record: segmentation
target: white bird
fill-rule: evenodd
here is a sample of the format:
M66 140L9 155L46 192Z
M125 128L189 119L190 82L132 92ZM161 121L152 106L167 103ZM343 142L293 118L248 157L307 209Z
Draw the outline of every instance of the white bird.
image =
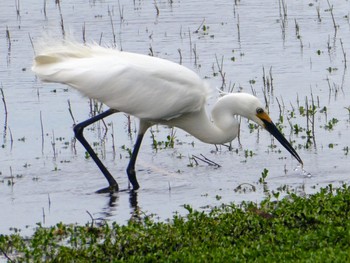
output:
M32 69L41 80L48 82L53 82L66 84L76 89L85 96L98 100L108 106L108 110L88 120L78 124L74 128L75 136L81 142L109 182L109 187L100 191L118 191L118 184L97 156L82 134L85 127L114 113L123 112L137 117L140 121L138 135L127 170L128 177L135 191L139 186L136 178L135 167L136 158L144 135L148 128L155 124L161 124L180 128L184 130L205 143L218 144L229 142L237 137L239 126L236 116L241 116L253 121L266 129L302 164L302 160L294 149L275 126L266 112L262 104L255 96L244 93L232 93L225 95L218 100L213 107L210 118L206 112L205 105L209 92L209 87L196 73L181 65L162 59L145 55L125 52L110 48L106 48L96 45L85 45L73 42L65 41L52 43L41 43L36 51L37 52Z

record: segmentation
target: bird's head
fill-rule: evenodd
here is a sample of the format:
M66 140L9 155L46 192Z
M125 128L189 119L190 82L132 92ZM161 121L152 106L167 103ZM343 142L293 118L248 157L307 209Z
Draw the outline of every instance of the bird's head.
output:
M260 107L257 107L255 111L257 112L255 114L256 122L263 127L269 132L294 156L301 165L303 165L303 161L302 160L298 154L292 146L283 135L272 121L271 119L264 109Z
M259 125L264 128L274 136L293 156L297 159L300 164L304 164L300 157L295 150L283 135L272 121L265 109L263 105L259 100L259 99L252 95L244 93L233 93L232 95L236 97L234 101L235 105L235 113L242 116L247 118L255 122Z

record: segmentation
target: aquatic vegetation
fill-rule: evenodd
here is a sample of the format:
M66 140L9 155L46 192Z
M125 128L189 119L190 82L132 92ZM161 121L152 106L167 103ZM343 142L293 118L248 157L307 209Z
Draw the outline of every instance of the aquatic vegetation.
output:
M174 148L175 143L176 139L176 129L174 128L170 128L170 130L169 135L166 136L166 140L165 141L161 141L157 140L155 133L156 132L152 129L150 129L151 136L152 140L152 145L153 149L157 151L162 149L173 148ZM159 133L159 130L158 131Z
M276 191L271 194L278 201L272 201L270 197L258 204L245 202L240 205L226 204L212 208L208 213L195 210L189 205L184 206L188 213L186 216L175 215L169 222L156 222L151 215L129 221L127 225L120 225L116 223L101 222L94 220L84 226L59 224L46 229L39 224L37 229L33 236L25 238L16 233L9 235L0 235L0 252L3 258L12 261L80 262L90 260L99 262L116 261L120 262L181 261L203 261L222 262L226 260L232 261L285 262L306 262L310 261L319 262L326 258L330 261L345 262L349 256L348 246L350 241L349 203L350 197L350 186L344 185L337 189L330 185L315 194L305 197L292 194L285 198L280 198L280 192ZM215 195L217 200L221 199L221 195Z
M331 130L333 129L335 124L338 123L338 119L334 118L333 118L323 127L327 130Z
M265 178L266 179L268 175L268 169L264 168L263 172L261 173L261 177L259 179L259 183L262 184L266 184Z

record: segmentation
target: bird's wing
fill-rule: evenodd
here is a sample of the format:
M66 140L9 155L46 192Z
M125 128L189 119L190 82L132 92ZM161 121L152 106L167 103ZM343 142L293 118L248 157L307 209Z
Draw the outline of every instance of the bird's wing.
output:
M164 119L168 120L185 113L197 111L203 108L210 89L204 81L199 78L197 74L185 67L169 61L153 57L110 49L97 46L68 45L67 47L61 46L57 48L52 47L46 51L40 52L36 58L32 69L43 81L63 83L71 86L78 90L87 97L97 99L111 108L130 114L143 119L158 120Z

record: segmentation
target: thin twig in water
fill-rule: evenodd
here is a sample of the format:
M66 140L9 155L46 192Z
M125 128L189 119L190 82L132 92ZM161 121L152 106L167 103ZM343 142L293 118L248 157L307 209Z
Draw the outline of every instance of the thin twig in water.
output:
M281 119L282 115L282 108L280 103L277 97L276 96L276 100L279 108L279 119Z
M6 37L8 44L8 51L11 51L11 37L10 32L7 25L6 28Z
M91 224L91 228L93 228L94 223L94 219L91 213L87 210L86 211L86 212L90 217L92 221Z
M217 57L215 54L215 57L217 65L220 75L222 79L221 90L223 90L226 85L225 77L225 73L223 71L223 64L224 58L222 55L221 63L220 65Z
M240 38L240 25L239 14L237 14L237 38L238 36L237 40L238 38L238 43L241 43Z
M320 14L320 6L318 6L320 5L316 6L317 16L318 18L318 22L321 22L322 20Z
M203 157L201 158L195 155L192 155L193 159L195 160L197 159L208 164L210 166L212 166L221 167L221 166L213 161L212 161L204 156L203 154L199 154ZM196 162L197 164L199 163L197 162Z
M35 54L35 50L32 38L30 34L31 33L28 33L29 39L34 52L34 56Z
M340 42L343 54L344 60L344 67L346 70L347 66L347 62L346 55L343 44L342 40L340 37Z
M4 93L3 90L3 89L1 86L0 91L2 96L3 106L4 104L5 118L5 122L7 122L8 111L7 110L7 106ZM2 84L1 85L2 87Z
M115 140L114 134L114 130L113 121L111 124L112 133L111 131L112 144L113 156L113 160L115 160L116 153Z
M194 64L196 67L197 65L197 57L196 44L194 44L193 52L194 54L195 59Z
M190 46L190 58L193 58L191 57L192 55L192 42L190 29L188 29L189 40Z
M47 19L46 6L47 6L46 3L47 0L44 0L44 4L43 9L45 19Z
M16 11L17 17L18 19L20 16L20 0L15 0Z
M76 123L76 122L72 112L71 104L69 99L67 100L68 104L68 109L70 114L73 121L73 124L75 127Z
M314 99L313 94L311 89L312 108L311 119L310 121L312 125L311 127L312 133L312 137L314 145L315 150L316 149L316 145L315 132L315 116L316 106L314 102Z
M112 29L113 39L114 48L115 48L117 47L116 42L116 36L114 28L113 20L112 17L111 12L109 12L110 20Z
M42 117L42 113L40 110L40 120L41 128L42 142L42 155L44 152L44 133L43 122Z
M45 220L46 222L45 217L46 219L45 210L43 206L42 210L43 224L45 224Z
M14 142L12 132L10 127L8 127L9 132L10 136L10 144L11 146L10 147L12 151L13 147Z
M157 4L156 0L154 0L154 5L156 9L156 13L158 17L160 13L160 11Z
M51 204L51 200L49 192L48 195L48 206L50 212Z
M5 139L7 129L7 125L8 115L7 107L5 97L3 90L3 88L0 88L1 93L2 95L2 99L4 107L5 114L4 127L4 137ZM1 85L2 87L2 84Z
M181 65L182 63L182 55L181 50L182 49L178 48L178 51L180 58L179 64Z
M204 18L199 26L193 33L198 33L200 29L203 25L205 21L205 18Z
M57 4L59 8L60 22L62 34L63 38L65 38L65 30L63 16L61 8L60 3L59 1L56 1L56 5Z
M52 131L52 142L51 142L53 150L53 157L55 161L56 158L56 153L55 142L55 138L54 131Z
M82 27L82 32L83 42L85 45L86 41L86 30L85 21Z
M132 135L131 122L131 116L129 114L125 114L126 118L127 116L127 122L128 120L127 125L128 135L131 136Z
M272 96L273 94L273 89L274 91L273 83L272 70L272 66L271 66L269 71L270 79L270 83L271 89L270 89Z
M337 27L334 16L333 11L333 5L330 4L329 0L327 0L328 6L329 6L329 10L331 14L332 19L335 32L335 36L337 33Z
M120 1L118 0L118 5L119 11L120 21L123 22L124 18L124 6L122 6L120 5Z
M102 44L103 32L101 32L99 40L99 45L101 45Z

